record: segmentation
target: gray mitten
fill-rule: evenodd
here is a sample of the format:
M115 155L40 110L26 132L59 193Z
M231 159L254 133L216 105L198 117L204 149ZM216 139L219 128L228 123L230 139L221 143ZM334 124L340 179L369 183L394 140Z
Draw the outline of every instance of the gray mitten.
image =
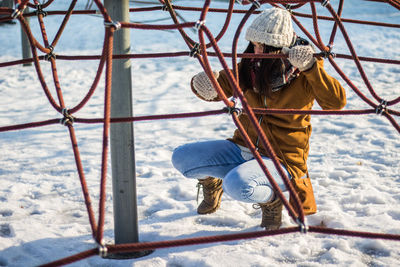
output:
M291 48L284 47L281 52L287 55L288 55L288 59L291 64L295 67L296 67L301 71L305 71L310 69L314 64L316 60L313 56L314 52L315 52L314 48L310 45L298 45Z
M218 95L212 84L210 80L205 72L200 72L193 77L193 87L199 96L200 96L206 100L211 100L215 99ZM219 72L213 70L213 74L216 79L219 77Z

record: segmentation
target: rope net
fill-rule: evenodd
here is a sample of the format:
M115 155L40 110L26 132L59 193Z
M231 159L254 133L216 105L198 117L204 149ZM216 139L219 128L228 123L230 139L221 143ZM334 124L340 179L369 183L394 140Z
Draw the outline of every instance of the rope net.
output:
M305 233L309 232L400 241L400 235L343 230L306 225L304 214L299 198L287 176L282 169L269 141L257 122L255 114L303 114L326 115L358 115L375 113L385 117L400 134L400 127L393 116L400 116L400 112L390 107L400 102L400 96L390 99L384 99L375 92L360 62L364 61L400 65L399 60L364 57L358 56L342 22L373 25L384 27L400 28L399 24L380 23L342 18L343 0L341 0L336 11L327 0L238 1L241 6L246 8L234 9L239 4L231 0L227 9L210 8L210 1L205 0L202 8L188 7L173 5L170 0L161 0L159 5L142 8L130 8L130 12L168 11L173 23L161 25L113 21L100 0L93 1L98 10L75 10L76 0L72 0L67 11L45 11L55 0L49 0L42 4L35 0L15 0L16 9L0 7L0 14L6 15L0 18L0 22L15 19L19 21L30 42L32 58L0 63L0 67L7 67L22 64L33 63L44 93L52 107L61 114L61 119L57 118L47 120L0 127L0 132L20 130L60 123L66 126L69 133L93 238L97 244L97 247L69 257L48 263L42 266L56 266L75 262L96 255L104 257L109 253L141 251L153 249L236 240L300 232ZM292 219L298 223L298 227L288 227L277 230L252 232L154 242L143 242L131 244L115 245L104 244L103 237L105 213L105 203L108 145L110 124L120 122L135 122L140 121L209 116L228 113L237 127L245 138L247 144L273 187L278 194ZM347 84L370 108L361 110L320 110L262 109L249 107L238 84L238 71L236 66L230 71L226 58L231 58L233 67L237 65L237 57L276 57L276 55L237 54L237 45L240 34L250 15L260 13L259 8L265 4L290 10L294 22L319 50L315 55L324 57L332 66ZM111 97L112 59L131 58L153 58L189 56L196 58L210 79L225 107L221 109L199 112L114 118L110 116ZM72 14L100 14L104 20L105 36L101 55L91 56L77 56L55 55L54 50ZM188 47L188 51L178 52L118 55L113 55L113 38L115 31L126 28L149 30L178 30ZM103 140L99 205L99 214L96 221L80 157L79 148L73 123L103 123ZM67 107L63 95L63 91L58 80L56 60L99 60L98 68L92 84L83 99L74 107ZM294 199L294 208L289 202L280 189L238 120L239 112L245 112L249 117L270 157L281 176L290 194ZM105 72L104 116L100 118L78 118L73 115L85 106L97 88L103 71ZM365 96L337 65L334 58L350 59L354 62L372 98ZM213 76L208 56L216 57L225 70L236 96L232 99L228 99ZM240 13L244 14L235 34L232 44L232 53L222 53L217 43L226 32L233 13ZM50 15L64 15L63 21L53 40L48 39L43 21L44 17ZM215 38L205 23L208 12L226 13L225 22ZM56 98L51 93L44 77L40 63L43 59L50 62L55 86ZM333 54L332 48L338 31L341 31L351 55ZM324 43L319 33L318 20L329 20L335 22L328 43ZM195 21L180 23L175 10L187 10L200 12L199 19ZM43 41L39 42L33 35L26 18L37 16ZM297 17L307 17L313 19L314 36L300 23ZM316 11L316 4L322 4L332 16L319 16ZM400 1L396 0L381 1L396 9L400 10ZM186 31L194 28L198 33L198 42L190 38ZM309 4L311 14L297 13L296 9ZM25 7L30 7L34 11L24 13ZM238 101L242 103L242 109L235 106Z

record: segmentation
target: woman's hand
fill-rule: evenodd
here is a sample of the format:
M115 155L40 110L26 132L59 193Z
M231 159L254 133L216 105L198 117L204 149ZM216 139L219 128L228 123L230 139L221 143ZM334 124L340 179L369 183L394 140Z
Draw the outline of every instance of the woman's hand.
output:
M313 55L315 51L314 48L310 45L298 45L291 48L284 47L281 52L287 55L288 55L288 59L291 64L295 67L296 67L301 71L305 71L311 69L314 64L316 60Z
M200 72L194 76L192 81L192 85L197 94L206 100L211 100L215 99L218 95L215 89L214 88L212 83L205 72ZM219 77L219 72L213 70L213 74L216 79Z

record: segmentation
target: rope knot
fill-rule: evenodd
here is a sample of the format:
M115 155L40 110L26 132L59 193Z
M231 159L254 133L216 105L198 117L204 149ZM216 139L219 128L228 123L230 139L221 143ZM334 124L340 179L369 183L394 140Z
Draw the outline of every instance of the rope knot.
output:
M387 112L387 106L388 102L384 100L381 100L381 103L377 106L375 112L376 110L376 114L380 115L384 115L382 114Z
M70 125L72 125L74 123L75 119L76 118L72 116L66 108L64 108L64 110L63 108L61 112L63 116L63 117L64 118L60 119L60 123L65 126Z
M43 5L39 4L38 4L34 7L36 7L36 15L42 15L43 17L47 16L48 13L46 13L48 12L43 10Z
M194 57L199 54L201 53L200 46L200 44L199 43L195 43L189 54L191 56L189 57Z

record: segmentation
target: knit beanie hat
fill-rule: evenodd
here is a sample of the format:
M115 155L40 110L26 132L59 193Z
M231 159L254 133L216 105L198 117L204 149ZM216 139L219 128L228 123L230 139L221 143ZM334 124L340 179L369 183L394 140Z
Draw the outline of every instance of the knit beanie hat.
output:
M249 41L262 43L270 46L277 47L289 47L293 42L294 36L294 32L291 19L291 15L287 10L279 8L271 8L263 11L252 23L248 28L246 32L245 39Z

